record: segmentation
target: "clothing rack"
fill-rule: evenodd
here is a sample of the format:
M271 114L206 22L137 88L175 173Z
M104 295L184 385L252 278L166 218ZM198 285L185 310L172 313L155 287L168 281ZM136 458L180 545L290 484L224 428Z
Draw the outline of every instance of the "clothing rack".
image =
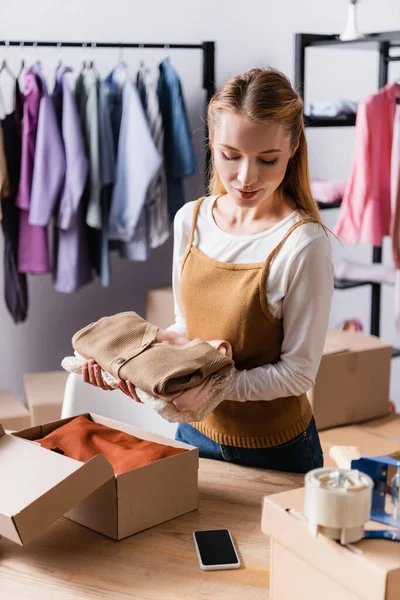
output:
M74 42L52 41L28 41L0 40L0 46L9 47L18 47L22 49L25 47L53 47L61 49L66 48L81 48L84 50L102 48L110 48L121 49L128 48L145 49L184 50L201 50L203 55L202 86L206 90L205 109L207 109L208 104L215 92L215 41L206 41L199 44L181 44L159 43L142 43L120 42ZM209 178L210 150L207 143L205 155L205 164L204 173L206 186ZM205 118L205 140L208 140L208 130Z
M388 81L388 73L389 63L400 61L400 55L390 55L391 49L400 47L400 31L385 32L371 33L360 39L348 41L341 41L338 35L311 34L299 33L295 35L295 82L296 88L304 97L305 79L306 49L312 47L334 47L346 49L365 49L379 51L378 87L382 88ZM368 281L356 281L342 280L335 278L335 289L344 290L364 286L371 286L371 312L370 331L372 335L380 336L381 294L381 284ZM345 118L331 117L306 117L305 125L309 127L324 127L355 126L355 115L350 115ZM374 246L372 254L373 263L382 263L382 247ZM340 206L340 202L330 205L319 204L319 209L336 208ZM400 356L400 349L393 349L393 356Z

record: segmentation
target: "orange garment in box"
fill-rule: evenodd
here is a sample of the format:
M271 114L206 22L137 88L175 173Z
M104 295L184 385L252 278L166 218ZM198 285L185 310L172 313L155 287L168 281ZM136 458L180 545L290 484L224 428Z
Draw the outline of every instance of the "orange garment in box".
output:
M60 452L71 458L84 462L88 461L96 455L101 454L109 461L113 468L115 474L121 474L147 465L158 460L185 452L185 449L177 448L137 438L124 432L91 421L84 416L80 416L55 430L43 438L35 440L43 447Z

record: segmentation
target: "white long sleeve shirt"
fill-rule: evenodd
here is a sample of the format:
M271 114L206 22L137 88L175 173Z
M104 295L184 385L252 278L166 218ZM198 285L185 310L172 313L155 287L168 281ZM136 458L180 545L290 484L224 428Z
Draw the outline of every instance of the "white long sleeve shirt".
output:
M295 229L287 239L271 263L266 289L269 309L275 318L283 318L284 335L280 360L274 364L268 364L252 369L236 371L233 380L228 399L239 401L266 401L303 393L309 390L314 383L319 367L327 331L333 292L333 266L331 258L330 241L320 224L309 223ZM193 244L204 254L216 260L233 263L255 263L264 261L279 243L290 227L301 218L294 212L266 231L250 235L234 235L221 230L213 218L212 207L216 197L211 195L202 202L198 216ZM167 329L186 335L185 317L179 295L181 266L188 245L195 202L188 202L177 212L174 222L173 286L175 312L175 323Z

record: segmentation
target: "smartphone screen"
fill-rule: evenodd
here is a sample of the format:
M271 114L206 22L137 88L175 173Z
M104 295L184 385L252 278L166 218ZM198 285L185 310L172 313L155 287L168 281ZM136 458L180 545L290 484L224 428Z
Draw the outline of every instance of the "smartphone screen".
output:
M200 562L205 568L217 565L222 566L226 565L241 566L229 531L225 529L220 530L206 530L194 532L195 543L197 547Z

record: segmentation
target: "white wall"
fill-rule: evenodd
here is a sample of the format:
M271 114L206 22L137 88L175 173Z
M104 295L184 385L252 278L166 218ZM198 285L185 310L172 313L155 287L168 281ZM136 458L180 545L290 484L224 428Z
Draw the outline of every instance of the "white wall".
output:
M196 3L190 0L153 0L149 2L126 0L52 0L18 1L0 0L0 39L195 43L214 39L217 45L216 64L217 85L229 76L256 66L274 66L293 76L294 32L336 33L344 29L348 0L204 0ZM88 321L113 312L130 309L143 313L145 289L168 283L170 279L171 243L153 252L146 264L130 263L113 258L112 287L105 290L95 283L70 296L54 293L49 276L30 277L30 316L25 324L15 326L0 300L0 387L12 389L19 397L23 397L22 376L24 372L58 368L60 359L70 352L70 338L74 331ZM317 100L345 96L358 100L377 89L377 55L370 51L312 49L307 56L307 98ZM308 130L311 176L345 178L348 174L355 129ZM201 53L196 51L173 51L171 57L181 75L194 134L197 155L200 165L202 160L202 126L204 94L201 88ZM367 0L359 6L359 26L364 32L400 29L400 5L398 0ZM335 292L330 326L346 318L357 316L369 327L370 294L367 287L353 291ZM400 345L400 337L393 326L393 291L384 289L383 300L382 338ZM124 57L134 72L140 58L153 67L166 53L156 50L125 50ZM335 260L343 256L369 261L373 252L370 247L342 247L334 243ZM97 49L95 58L100 74L106 75L118 58L118 51ZM37 54L51 79L58 57L57 50L40 49ZM400 359L393 361L392 396L400 404ZM196 175L186 182L187 199L193 199L201 193L202 176ZM63 61L79 69L82 56L81 50L63 50ZM9 49L8 58L14 70L19 70L19 49ZM329 210L324 216L327 225L333 229L338 212ZM35 50L25 49L26 59L35 60ZM2 269L0 265L0 299L3 297ZM399 73L393 65L390 69L391 80ZM383 255L390 257L390 249L386 244Z

